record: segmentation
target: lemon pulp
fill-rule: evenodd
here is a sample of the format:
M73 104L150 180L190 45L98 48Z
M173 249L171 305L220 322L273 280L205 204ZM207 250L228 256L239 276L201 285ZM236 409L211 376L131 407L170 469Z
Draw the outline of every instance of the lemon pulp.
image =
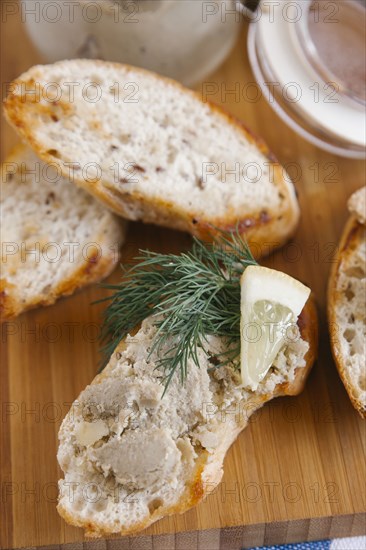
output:
M241 297L241 372L243 385L255 391L267 373L280 350L290 339L294 338L294 329L298 317L310 293L309 289L297 280L281 272L259 266L250 266L245 271L242 278Z

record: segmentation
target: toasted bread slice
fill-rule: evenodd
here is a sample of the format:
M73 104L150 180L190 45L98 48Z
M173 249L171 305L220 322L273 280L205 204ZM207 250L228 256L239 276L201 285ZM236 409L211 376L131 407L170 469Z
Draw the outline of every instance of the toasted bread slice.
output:
M264 144L249 133L242 123L215 106L201 101L198 95L175 82L141 69L101 61L73 60L33 68L18 78L11 86L12 90L5 102L5 112L8 120L41 158L47 162L56 162L64 174L123 217L187 231L201 238L208 238L218 228L230 231L238 227L246 236L257 256L286 241L293 233L299 218L299 209L293 185L285 172Z
M125 535L140 531L164 516L184 512L201 501L221 480L225 455L234 441L247 424L250 414L277 395L297 395L302 389L315 358L317 343L317 319L314 305L308 301L298 321L301 337L280 351L272 367L255 393L242 389L239 372L231 365L209 370L214 364L215 354L223 350L224 342L216 337L210 337L210 355L199 349L200 369L191 362L188 366L188 376L183 386L178 375L173 378L166 393L162 399L161 371L154 369L155 355L146 361L157 328L151 318L146 319L135 336L126 338L116 349L107 367L79 396L64 420L59 433L60 442L58 459L65 476L59 483L60 492L58 510L62 517L71 524L85 529L88 536L98 536L118 533Z
M333 356L341 378L353 404L363 418L366 418L366 230L365 223L366 186L354 194L349 201L349 209L353 212L346 225L340 243L336 261L333 265L330 277L328 291L328 317L329 321Z
M89 195L58 174L56 167L46 165L38 159L30 148L20 144L2 166L1 197L1 250L0 311L2 320L8 319L36 306L52 304L60 297L71 294L77 289L104 278L114 269L119 257L119 248L124 238L124 223L102 206Z

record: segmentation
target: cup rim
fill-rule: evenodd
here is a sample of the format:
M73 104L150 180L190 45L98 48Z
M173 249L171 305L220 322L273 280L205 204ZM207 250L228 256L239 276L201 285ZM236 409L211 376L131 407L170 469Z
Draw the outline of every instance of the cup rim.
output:
M263 94L265 99L270 106L283 121L293 130L305 140L328 152L344 157L356 159L362 159L366 158L366 151L363 147L347 142L342 143L333 139L322 131L317 129L312 125L298 112L291 109L291 104L286 105L287 109L278 101L270 87L265 84L270 76L270 66L263 67L257 49L258 46L257 41L258 34L256 21L252 21L249 25L247 41L248 54L250 63L255 79ZM310 126L311 130L305 126ZM325 136L329 137L326 140Z
M314 0L312 0L302 5L303 15L294 25L294 29L304 54L313 68L325 82L334 82L337 86L338 92L346 96L351 100L366 107L366 98L364 99L360 97L340 78L326 65L319 55L318 51L310 32L308 23L310 10ZM347 9L365 10L364 6L352 0L348 4Z

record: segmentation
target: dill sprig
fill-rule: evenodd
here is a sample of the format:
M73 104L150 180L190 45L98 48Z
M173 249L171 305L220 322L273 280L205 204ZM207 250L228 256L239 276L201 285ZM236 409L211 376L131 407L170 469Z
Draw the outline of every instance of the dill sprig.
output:
M177 370L183 383L187 375L188 360L193 359L194 363L199 367L198 352L199 347L205 349L208 334L225 338L227 342L227 351L222 353L218 365L236 360L240 352L240 277L246 267L257 263L253 257L247 244L238 232L232 234L222 233L216 242L208 244L195 238L191 250L180 254L161 254L143 250L132 264L124 268L121 282L116 285L102 285L106 288L113 291L113 295L100 301L110 301L104 315L102 339L105 344L103 350L107 357L111 355L120 340L133 330L148 316L156 315L157 332L149 356L155 352L158 358L157 367L164 370L165 391Z

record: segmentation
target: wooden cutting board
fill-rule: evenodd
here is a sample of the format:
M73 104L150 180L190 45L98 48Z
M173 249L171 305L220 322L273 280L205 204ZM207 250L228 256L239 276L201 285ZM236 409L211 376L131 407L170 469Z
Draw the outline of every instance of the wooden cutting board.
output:
M312 287L317 297L321 330L319 357L303 394L297 398L283 398L271 403L254 417L227 455L223 482L201 505L185 514L161 520L138 537L84 544L83 531L66 525L56 512L57 484L60 473L56 460L57 436L59 426L71 403L97 372L98 352L99 308L90 304L104 293L95 286L48 308L35 310L2 327L0 384L1 406L0 439L1 510L0 521L0 543L2 548L11 547L72 544L70 548L221 550L267 544L361 534L365 532L365 424L351 406L331 358L325 313L327 278L346 216L346 201L351 192L363 184L365 173L364 163L339 158L318 150L298 137L277 118L263 99L253 103L245 95L245 84L254 81L246 54L244 29L241 39L229 59L209 80L217 90L212 100L222 104L265 139L295 180L302 211L301 223L293 240L274 256L267 259L266 264L286 271ZM16 16L9 19L2 32L1 79L3 85L40 60L28 40ZM190 238L186 235L132 223L122 258L127 259L136 253L138 247L164 251L179 251L190 245ZM14 133L2 122L1 149L3 159L16 140ZM120 275L118 269L109 280L118 281Z

